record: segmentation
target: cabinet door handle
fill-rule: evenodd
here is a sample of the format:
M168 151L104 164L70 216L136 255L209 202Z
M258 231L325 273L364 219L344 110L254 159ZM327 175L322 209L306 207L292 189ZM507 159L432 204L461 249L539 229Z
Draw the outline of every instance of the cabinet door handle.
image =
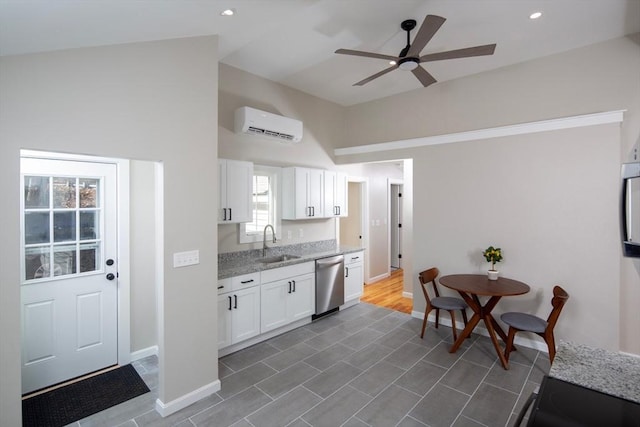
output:
M232 208L229 208L229 221L233 220L232 219Z
M234 294L234 309L237 309L237 295Z
M293 292L296 292L296 288L295 287L296 284L295 280L292 281L293 285Z
M289 286L288 290L288 294L291 294L292 288L292 284L290 280L288 283Z
M339 206L337 207L338 211L338 215L341 215L341 207Z
M345 267L345 271L346 273L345 277L349 277L349 268L347 267Z
M254 281L253 279L249 279L251 280L241 281L241 285L242 284L250 283Z
M352 257L351 260L354 261L360 258L358 257Z
M218 286L217 289L222 289L225 287L222 285L220 286Z
M231 311L232 309L232 301L231 296L228 296L229 304L228 310Z

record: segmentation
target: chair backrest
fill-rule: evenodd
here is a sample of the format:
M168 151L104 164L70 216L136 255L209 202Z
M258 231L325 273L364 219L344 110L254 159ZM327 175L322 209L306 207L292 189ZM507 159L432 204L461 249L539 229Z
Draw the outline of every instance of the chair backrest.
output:
M431 283L433 287L434 291L436 297L439 297L439 292L436 283L436 279L439 274L438 268L434 267L427 270L425 270L419 273L419 279L426 301L430 304L430 298L427 291L428 284Z
M552 306L552 310L547 319L548 325L547 327L553 329L563 308L565 304L569 298L569 294L561 287L556 285L553 289L553 293L554 295L551 301Z

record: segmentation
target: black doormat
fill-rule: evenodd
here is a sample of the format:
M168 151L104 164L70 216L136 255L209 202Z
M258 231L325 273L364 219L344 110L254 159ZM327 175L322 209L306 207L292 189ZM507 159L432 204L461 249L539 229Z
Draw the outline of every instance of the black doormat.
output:
M112 370L48 392L28 398L22 401L23 427L57 427L66 425L148 392L149 389L133 367L129 364Z

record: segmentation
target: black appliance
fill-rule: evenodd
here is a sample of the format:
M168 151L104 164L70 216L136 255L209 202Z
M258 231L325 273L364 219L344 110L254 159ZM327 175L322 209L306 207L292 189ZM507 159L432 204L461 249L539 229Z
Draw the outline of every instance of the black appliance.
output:
M527 427L576 427L580 426L589 427L640 427L640 403L635 402L547 376L543 380L529 419Z

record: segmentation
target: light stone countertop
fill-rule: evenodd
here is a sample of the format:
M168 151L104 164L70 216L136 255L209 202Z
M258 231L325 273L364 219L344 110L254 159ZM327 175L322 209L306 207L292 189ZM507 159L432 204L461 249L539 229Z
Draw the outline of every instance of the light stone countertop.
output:
M335 240L325 240L327 241L312 242L292 245L278 246L271 245L267 250L266 257L271 257L286 254L300 256L300 258L279 262L266 264L258 262L262 255L262 249L258 249L243 251L219 254L218 259L218 280L241 275L307 262L326 257L335 255L352 253L365 250L360 247L337 246Z
M549 376L605 393L640 403L640 358L568 342L560 342Z

